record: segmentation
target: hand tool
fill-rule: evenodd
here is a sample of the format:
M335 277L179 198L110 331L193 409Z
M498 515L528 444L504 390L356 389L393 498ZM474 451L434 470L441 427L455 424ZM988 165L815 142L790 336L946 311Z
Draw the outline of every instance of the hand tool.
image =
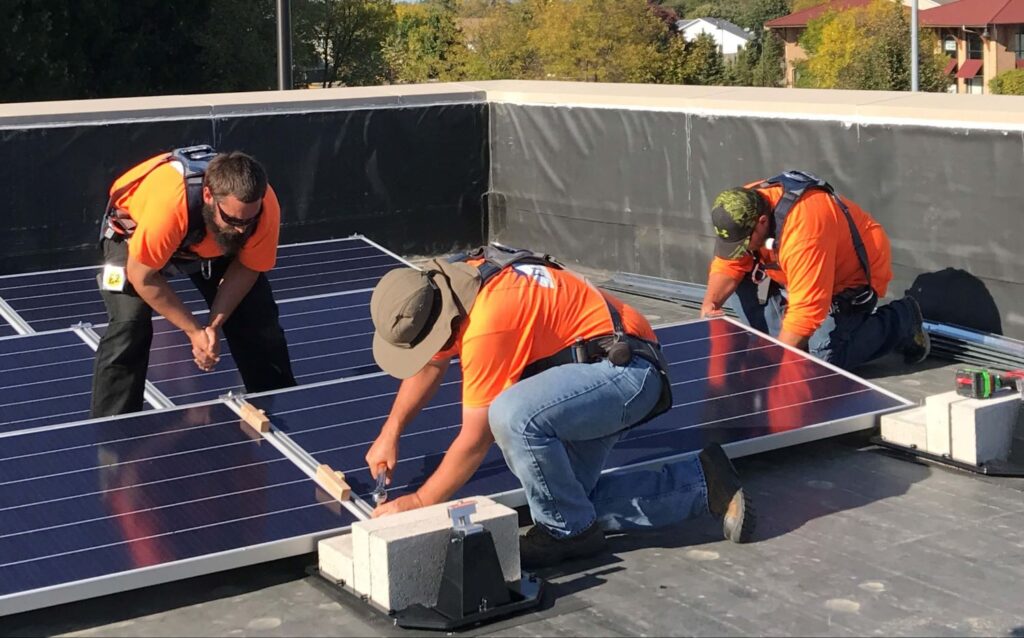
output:
M376 479L376 486L372 492L372 496L375 506L378 506L386 502L387 498L386 484L387 476L387 468L386 464L382 463L378 465L378 471Z

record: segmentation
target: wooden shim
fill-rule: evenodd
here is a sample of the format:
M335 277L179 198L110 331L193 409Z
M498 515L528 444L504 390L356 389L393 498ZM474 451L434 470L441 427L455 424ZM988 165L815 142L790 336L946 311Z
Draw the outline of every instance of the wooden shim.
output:
M351 493L351 489L345 480L344 474L339 471L333 471L327 464L322 464L317 467L316 480L325 491L338 501L342 501L349 500Z
M259 409L247 402L242 402L239 410L243 421L257 432L262 433L270 432L270 422L264 411Z

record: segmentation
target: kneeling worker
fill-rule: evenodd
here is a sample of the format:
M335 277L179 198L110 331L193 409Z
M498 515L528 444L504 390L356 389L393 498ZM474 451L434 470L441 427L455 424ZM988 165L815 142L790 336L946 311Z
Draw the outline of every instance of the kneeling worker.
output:
M701 316L721 315L723 305L735 292L744 319L754 328L845 369L853 369L894 351L901 352L908 364L920 363L928 356L930 347L918 301L908 296L876 308L878 298L884 295L892 278L890 244L883 227L855 203L836 194L830 185L809 173L790 171L773 178L720 193L713 203L711 214L717 240Z
M377 507L375 517L447 501L470 479L496 440L509 467L522 483L535 525L519 542L523 566L537 568L599 553L606 547L604 532L660 526L709 513L722 518L725 536L738 542L749 540L754 522L734 468L719 445L709 446L696 458L667 465L660 471L634 471L601 475L608 453L625 431L671 408L671 394L665 363L651 326L639 312L587 283L546 256L493 245L466 255L429 261L424 270L402 268L389 272L376 286L371 300L375 359L383 370L403 380L389 416L365 458L375 477L383 464L390 475L397 462L400 435L438 388L453 356L459 356L463 376L461 428L436 470L417 491Z
M156 156L134 167L114 182L101 228L101 244L106 264L99 283L110 321L96 351L91 411L94 418L141 410L153 331L152 314L154 310L188 336L196 365L203 371L212 370L219 360L219 342L222 329L248 392L271 390L295 385L284 334L266 274L275 264L279 236L280 206L261 165L245 153L216 154L209 146L182 149ZM210 307L205 326L191 313L168 283L164 273L187 273Z

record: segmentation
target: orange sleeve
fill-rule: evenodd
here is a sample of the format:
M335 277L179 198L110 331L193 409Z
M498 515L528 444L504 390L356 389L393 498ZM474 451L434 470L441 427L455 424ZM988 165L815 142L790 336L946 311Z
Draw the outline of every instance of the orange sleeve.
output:
M779 250L779 264L787 279L788 305L783 323L783 329L808 338L823 322L830 311L836 268L836 237L838 233L835 227L833 215L817 211L812 208L814 200L798 202L791 211L786 222Z
M186 236L188 227L188 216L184 182L180 172L169 163L156 169L142 181L131 198L130 215L137 225L129 242L129 256L150 268L161 269L167 264Z
M259 272L268 272L275 266L280 230L280 206L274 190L268 185L263 201L263 211L254 233L245 244L238 256L241 263L249 269Z
M736 281L740 281L744 276L752 270L753 266L753 259L749 254L745 254L743 257L737 260L728 260L715 256L710 265L709 272L724 274Z

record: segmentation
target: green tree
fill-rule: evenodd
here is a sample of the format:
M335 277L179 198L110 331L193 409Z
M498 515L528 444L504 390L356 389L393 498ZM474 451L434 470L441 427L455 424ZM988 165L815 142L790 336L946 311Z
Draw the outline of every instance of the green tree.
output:
M999 74L989 81L989 89L993 94L1012 95L1024 95L1024 69L1012 69Z
M390 68L390 78L397 82L423 82L429 80L453 81L465 79L468 53L462 32L458 25L458 3L454 0L428 0L419 4L399 7L397 27L384 44L384 55Z
M908 14L902 5L886 0L875 0L867 6L838 12L831 10L809 24L800 41L809 57L798 65L798 86L813 88L834 88L880 90L910 90L910 28ZM949 82L942 76L943 58L938 51L934 32L924 31L920 43L920 88L925 91L943 91Z
M467 78L480 80L501 79L537 79L543 77L538 54L535 47L530 43L529 34L539 13L544 8L542 0L521 0L516 2L501 1L494 7L477 33L467 63Z
M296 60L300 66L318 70L319 81L325 87L337 84L349 86L378 84L387 76L387 65L383 55L384 42L397 26L394 5L388 0L303 0L293 6L296 29Z
M529 33L529 43L536 51L546 77L558 79L611 82L654 82L665 67L664 56L669 40L669 33L662 21L649 9L645 0L548 0L535 21L535 28Z
M721 53L714 37L706 33L700 33L692 42L688 43L686 50L686 84L712 85L723 84L725 77L725 70Z
M751 85L765 87L780 87L785 79L784 56L784 45L780 37L773 33L768 32L764 34L761 44L761 48L756 65L752 70Z
M277 87L276 72L277 57L276 42L276 6L272 0L211 0L209 16L195 35L199 53L199 59L205 86L214 92L268 90Z

